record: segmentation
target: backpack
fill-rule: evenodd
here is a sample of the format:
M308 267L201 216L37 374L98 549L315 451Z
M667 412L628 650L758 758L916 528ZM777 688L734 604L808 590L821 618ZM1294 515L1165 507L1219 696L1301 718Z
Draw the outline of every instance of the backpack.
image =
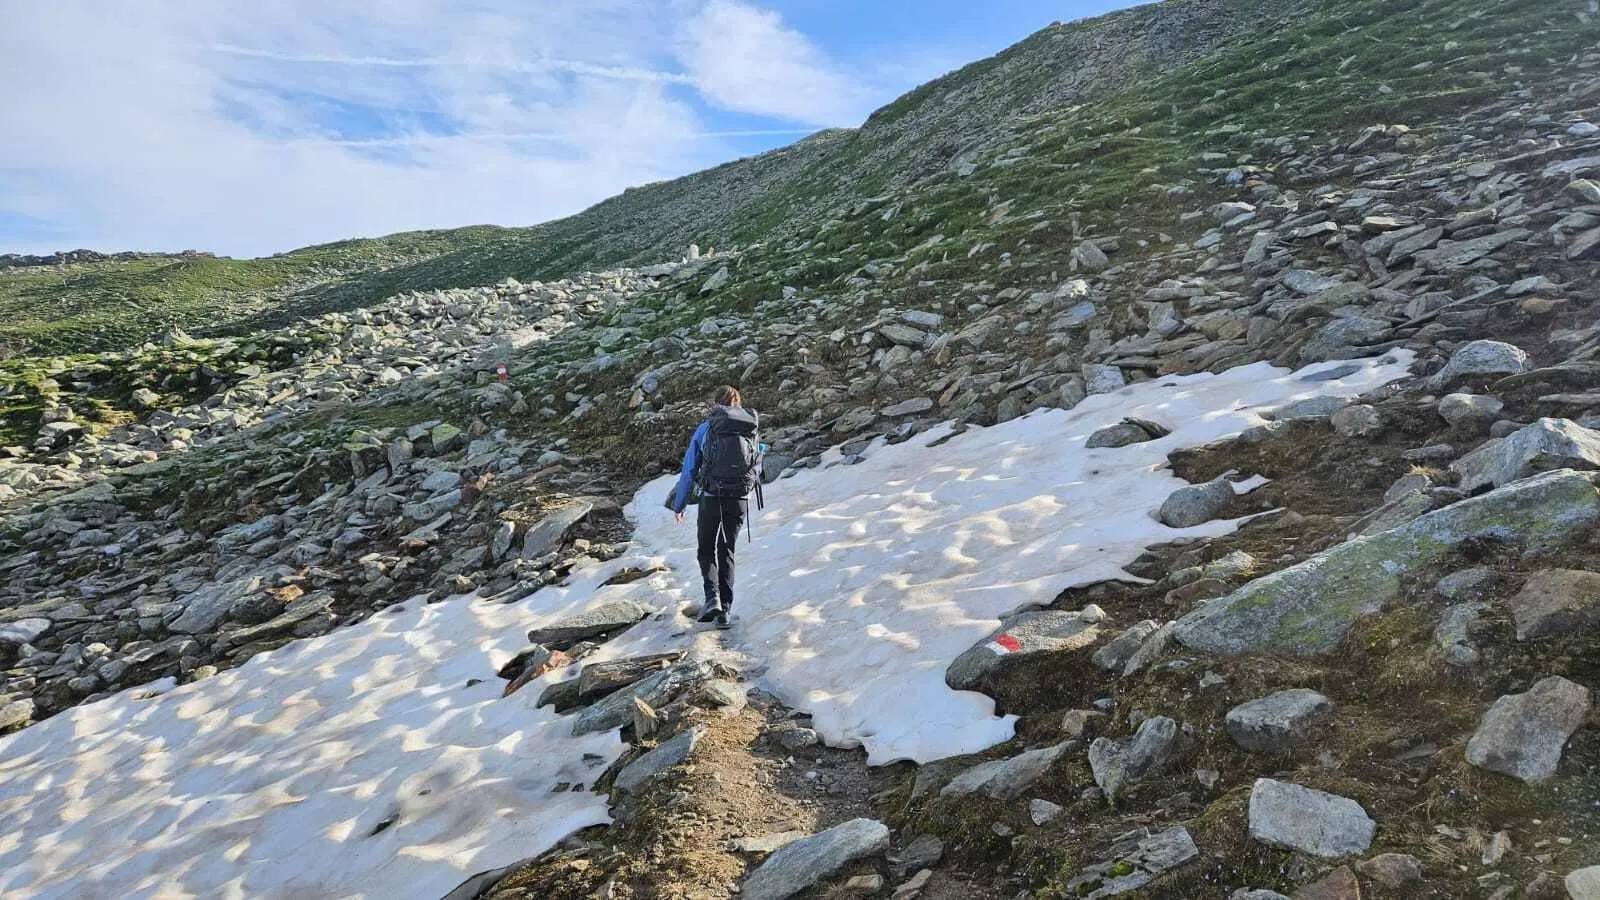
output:
M719 406L711 415L698 479L702 493L707 495L746 497L761 488L762 460L758 415L752 410Z

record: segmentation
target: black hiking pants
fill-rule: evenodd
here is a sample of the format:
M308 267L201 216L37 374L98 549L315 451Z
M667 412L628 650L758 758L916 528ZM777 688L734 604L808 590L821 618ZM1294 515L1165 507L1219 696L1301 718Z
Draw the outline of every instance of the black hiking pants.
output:
M735 580L735 552L737 537L747 514L747 500L741 497L702 496L699 503L698 522L698 560L702 574L705 598L708 605L714 600L719 600L724 610L731 609Z

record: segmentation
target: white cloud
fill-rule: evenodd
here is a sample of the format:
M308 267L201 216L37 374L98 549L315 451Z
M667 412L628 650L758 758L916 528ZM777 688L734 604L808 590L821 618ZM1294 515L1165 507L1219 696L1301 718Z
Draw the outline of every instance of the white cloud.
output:
M710 0L687 25L680 55L705 97L727 108L822 126L855 125L870 111L872 96L866 88L825 58L821 51L804 35L785 26L779 14L735 0Z
M0 33L0 204L0 250L201 248L250 256L343 237L479 223L528 224L571 213L634 184L672 177L737 156L730 138L799 136L789 125L856 124L868 108L867 90L775 14L732 0L343 0L289 0L261 5L235 0L56 0L10 6ZM23 232L18 220L44 223L44 228Z

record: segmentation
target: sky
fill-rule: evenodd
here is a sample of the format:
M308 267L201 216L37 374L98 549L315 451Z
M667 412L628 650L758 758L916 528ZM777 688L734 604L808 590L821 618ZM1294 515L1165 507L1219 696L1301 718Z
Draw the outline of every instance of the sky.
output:
M667 179L790 143L825 127L857 127L874 110L922 82L998 51L1044 27L1133 5L1124 0L506 0L0 0L0 252L41 253L83 247L104 251L201 249L244 258L345 238L476 224L528 225L568 215L631 186Z

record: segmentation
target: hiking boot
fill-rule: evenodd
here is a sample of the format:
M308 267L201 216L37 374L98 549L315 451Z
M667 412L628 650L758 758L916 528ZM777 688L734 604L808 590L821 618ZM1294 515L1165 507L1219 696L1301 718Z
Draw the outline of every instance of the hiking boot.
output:
M716 612L713 619L715 626L720 629L727 629L731 627L727 610L719 607Z
M698 617L698 621L702 623L710 623L720 616L725 618L726 614L718 601L708 601L703 607Z

